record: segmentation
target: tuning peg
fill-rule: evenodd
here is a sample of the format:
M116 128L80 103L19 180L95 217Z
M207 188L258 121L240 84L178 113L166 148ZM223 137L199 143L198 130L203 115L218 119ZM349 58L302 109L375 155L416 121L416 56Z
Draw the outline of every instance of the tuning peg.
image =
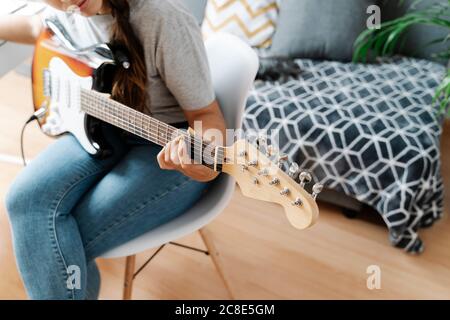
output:
M259 171L258 170L258 175L263 176L268 176L269 174L269 172L267 168Z
M281 181L277 178L273 178L269 183L269 185L278 185L280 182Z
M295 162L293 162L290 167L288 172L290 177L295 180L298 177L299 173L299 165Z
M299 197L295 199L296 200L292 202L292 205L299 206L300 206L304 203L302 201Z
M286 162L288 159L288 155L286 154L281 154L278 156L277 163L278 167L281 167L285 161Z
M248 170L248 166L244 165L241 165L241 172L247 171Z
M299 174L300 185L303 189L305 185L306 184L312 181L312 174L307 171L304 171Z
M258 185L259 184L259 180L255 177L254 176L252 180L253 184Z
M288 195L290 192L289 188L285 187L286 188L283 188L280 192L281 195Z
M319 183L316 183L312 188L312 197L313 197L315 201L317 197L323 189L323 185Z

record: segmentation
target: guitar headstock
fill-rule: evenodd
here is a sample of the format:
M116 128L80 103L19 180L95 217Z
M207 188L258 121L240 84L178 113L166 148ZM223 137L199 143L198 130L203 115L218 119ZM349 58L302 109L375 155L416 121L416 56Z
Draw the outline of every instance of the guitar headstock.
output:
M232 146L224 148L224 160L222 166L222 171L234 177L244 195L251 198L276 203L283 206L287 217L289 221L295 228L302 229L308 228L314 224L318 218L319 212L315 198L322 188L319 184L314 185L312 196L303 188L305 184L311 181L311 175L306 172L299 173L294 167L291 173L287 174L280 168L279 164L270 159L270 156L260 150L246 140L238 140ZM300 184L295 181L298 175L300 179ZM281 157L281 161L286 160Z

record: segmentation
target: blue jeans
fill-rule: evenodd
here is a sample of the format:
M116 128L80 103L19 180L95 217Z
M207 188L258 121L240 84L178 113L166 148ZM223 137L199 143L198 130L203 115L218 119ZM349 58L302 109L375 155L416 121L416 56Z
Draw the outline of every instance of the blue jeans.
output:
M11 186L6 197L6 205L12 228L14 249L18 267L28 295L32 299L97 299L101 279L94 259L106 252L173 219L188 210L201 196L209 184L195 181L176 171L166 171L159 168L156 157L161 147L134 136L126 138L115 129L105 127L110 139L114 140L115 153L107 159L96 159L87 154L72 135L66 134L48 147L20 173Z

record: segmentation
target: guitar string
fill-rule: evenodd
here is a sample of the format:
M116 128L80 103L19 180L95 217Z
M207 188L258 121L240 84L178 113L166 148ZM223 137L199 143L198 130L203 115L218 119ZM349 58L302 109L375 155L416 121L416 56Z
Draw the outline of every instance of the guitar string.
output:
M131 108L125 106L113 100L103 98L99 99L98 94L92 96L89 91L86 98L92 102L99 104L101 111L105 108L108 108L108 111L113 111L107 113L103 112L104 117L112 115L122 122L122 124L135 133L146 134L142 137L149 139L148 138L156 139L159 144L164 145L169 142L168 135L171 134L178 133L178 135L183 135L191 139L191 136L180 130L170 126L161 121L154 119ZM203 141L196 137L194 137L194 148L200 149L204 149L210 146L204 144ZM161 126L165 127L166 133L165 141L162 136L159 132L159 127ZM150 131L136 125L140 122L144 125L144 121L150 129ZM129 122L124 121L124 112L127 112ZM218 156L223 156L223 150L219 147ZM156 123L156 133L152 126L151 122ZM111 103L115 104L116 109L110 107ZM213 160L211 157L207 160ZM133 122L131 118L131 117L133 117ZM203 144L200 147L199 144Z
M152 125L149 121L155 122L158 129L156 134L154 130L150 131L146 128L144 128L137 126L138 120L135 115L131 113L133 109L129 108L126 112L128 117L128 122L125 116L124 110L119 110L116 108L111 107L111 101L107 101L107 103L102 99L96 99L96 97L89 96L85 96L86 99L89 100L90 104L95 104L99 108L90 108L90 111L95 112L101 112L103 117L108 117L112 116L115 118L111 120L120 120L125 127L134 133L143 135L148 138L150 138L162 146L169 142L168 136L175 133L184 134L184 132L178 129L172 128L162 122L157 121L152 121L152 119L147 119L141 116L138 116L143 125L145 121L145 126L151 129ZM159 130L161 126L165 127L166 135L165 133L166 138L164 138L161 131ZM105 108L108 108L107 112L105 112Z
M93 108L89 106L89 104L82 106L94 113L101 113L101 116L121 125L123 129L127 130L143 138L152 140L163 147L169 140L168 138L169 134L175 135L173 134L183 135L189 138L193 138L194 147L194 151L201 151L206 147L202 140L201 140L196 137L192 137L188 134L161 121L154 119L131 108L125 106L115 101L108 98L100 97L99 94L93 94L89 91L82 89L81 92L82 93L81 97L91 103L97 105L98 108ZM223 160L223 148L213 148L213 150L217 152L218 159ZM209 162L207 163L213 165L216 157L212 157L208 153L203 158ZM139 121L144 127L144 123L150 130L138 126ZM160 135L160 129L161 125L165 131L165 139L162 131ZM125 116L126 112L129 121L127 123ZM156 130L151 127L156 126ZM107 112L104 111L108 108Z
M143 131L139 131L135 128L131 127L128 123L119 117L107 114L101 111L96 110L92 108L83 108L94 116L96 116L105 121L122 128L141 137L156 143L163 147L165 143L161 141L160 137L157 138L153 135L147 133ZM213 168L214 162L204 164ZM207 159L204 157L205 161L212 161Z
M191 137L182 131L174 128L156 119L148 119L146 115L142 116L143 114L139 113L135 110L124 106L118 103L115 105L122 108L119 110L110 107L112 100L97 99L97 97L85 96L90 102L95 104L100 108L94 109L90 108L90 112L101 112L103 117L109 118L113 116L110 120L115 121L117 120L122 122L120 124L130 131L144 138L155 140L159 143L157 144L164 145L171 140L168 139L169 134L179 133L177 134ZM166 131L166 135L165 140L159 132L159 127L157 135L151 128L153 127L147 121L154 121L158 127L161 125L165 127ZM202 149L199 145L202 141L194 137L194 149ZM143 124L149 125L150 131L136 125L140 122ZM128 117L128 122L124 120L123 110L125 107ZM104 113L104 109L108 106L108 113ZM212 158L207 158L207 160L212 161ZM122 114L118 114L121 110ZM137 115L140 121L136 117ZM205 148L204 144L202 148Z

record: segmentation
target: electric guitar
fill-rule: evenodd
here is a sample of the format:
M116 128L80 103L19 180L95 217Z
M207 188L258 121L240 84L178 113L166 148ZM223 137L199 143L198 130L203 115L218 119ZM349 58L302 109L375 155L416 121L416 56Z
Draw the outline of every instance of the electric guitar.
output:
M101 124L105 122L162 146L166 144L176 136L183 134L189 142L192 160L197 152L208 155L200 160L202 164L216 171L228 174L235 178L245 196L282 205L289 221L297 229L304 229L316 223L319 213L315 198L322 188L319 184L314 185L311 194L304 190L304 185L312 180L310 174L291 167L289 173L285 173L280 167L281 157L278 162L270 158L270 154L251 144L245 139L238 140L228 147L206 145L192 130L187 132L174 127L113 100L108 95L111 91L114 72L120 67L129 67L125 53L119 50L115 50L106 44L84 49L77 48L64 33L64 29L55 22L50 21L38 39L35 49L32 72L33 102L36 116L42 131L49 136L58 136L64 133L71 133L91 156L106 157L111 152L107 139L102 135Z

